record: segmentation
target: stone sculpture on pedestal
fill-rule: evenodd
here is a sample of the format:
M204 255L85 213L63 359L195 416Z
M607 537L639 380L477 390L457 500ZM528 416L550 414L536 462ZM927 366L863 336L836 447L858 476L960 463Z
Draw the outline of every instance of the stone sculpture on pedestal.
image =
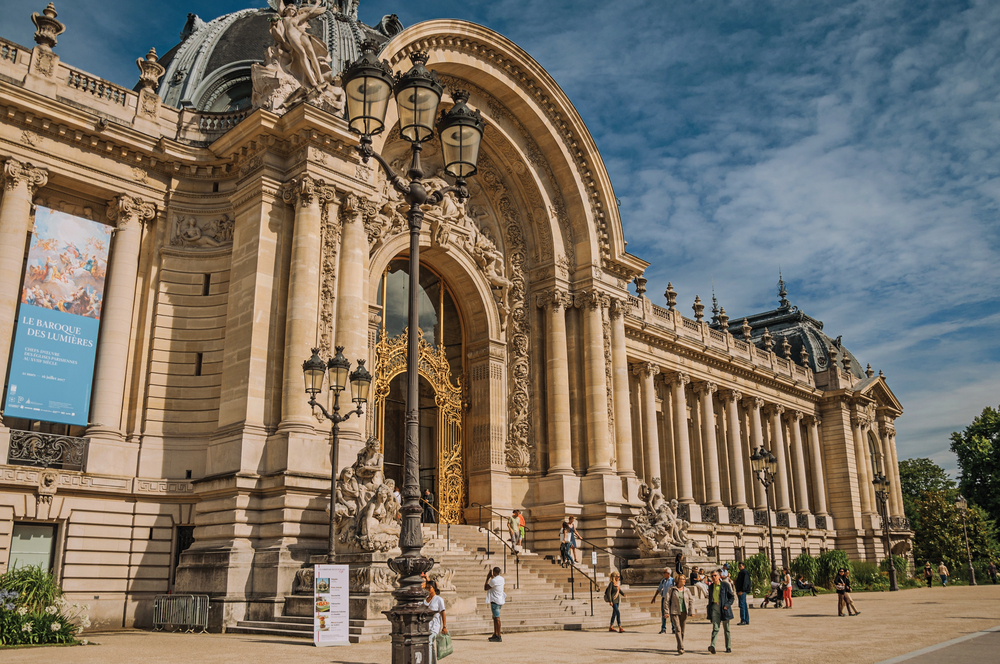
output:
M399 507L393 496L394 480L385 478L383 470L383 455L379 452L380 442L372 435L352 466L343 469L340 474L333 506L338 542L345 544L347 551L386 552L398 546L400 524L397 518Z

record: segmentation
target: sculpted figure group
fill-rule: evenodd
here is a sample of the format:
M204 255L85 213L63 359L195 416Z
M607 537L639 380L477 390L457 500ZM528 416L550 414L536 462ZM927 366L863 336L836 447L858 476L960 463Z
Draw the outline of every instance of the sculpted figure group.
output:
M644 483L640 485L639 497L645 502L645 506L638 516L629 519L640 539L640 549L642 556L647 556L681 550L700 553L701 549L699 545L688 537L687 532L690 523L677 515L678 502L675 498L667 503L660 489L661 483L658 477L651 479L651 487Z
M401 524L398 519L399 505L393 495L395 485L393 480L385 478L383 470L383 456L379 451L380 443L374 436L369 438L352 466L344 468L339 475L334 502L334 512L338 541L358 550L370 552L385 552L397 546Z

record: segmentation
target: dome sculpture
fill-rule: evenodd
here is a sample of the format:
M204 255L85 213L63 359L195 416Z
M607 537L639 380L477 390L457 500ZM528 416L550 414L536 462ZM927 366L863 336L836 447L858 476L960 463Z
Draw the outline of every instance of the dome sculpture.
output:
M284 4L282 0L268 0L268 7L240 10L207 22L190 13L180 35L181 42L172 48L159 61L166 70L157 92L166 104L180 108L193 108L201 111L224 112L244 110L251 108L253 91L252 66L268 61L268 49L275 44L271 31L272 24L280 18L280 11ZM360 42L370 39L383 44L404 28L396 15L385 16L374 28L357 20L358 0L322 0L307 2L289 0L288 5L300 7L316 4L323 11L308 22L307 33L323 44L328 52L332 75L339 74L345 64L360 56Z

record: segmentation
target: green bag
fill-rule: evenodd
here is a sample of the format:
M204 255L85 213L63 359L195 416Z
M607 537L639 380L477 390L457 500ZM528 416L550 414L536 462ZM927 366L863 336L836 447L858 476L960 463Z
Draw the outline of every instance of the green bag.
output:
M442 659L453 653L453 648L451 636L448 634L439 634L436 639L436 652L438 660Z

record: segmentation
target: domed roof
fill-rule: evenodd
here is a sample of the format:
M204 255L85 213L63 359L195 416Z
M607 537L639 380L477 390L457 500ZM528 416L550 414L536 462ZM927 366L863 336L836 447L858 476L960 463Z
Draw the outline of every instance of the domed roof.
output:
M223 111L238 110L249 106L252 90L250 66L264 61L266 49L274 43L269 28L282 0L268 0L269 7L245 9L206 22L190 13L180 35L181 42L169 50L160 61L166 70L157 92L166 104L177 107L187 107L207 111ZM327 44L333 70L340 73L345 64L360 57L359 43L370 38L383 43L404 29L396 15L385 16L375 28L364 24L357 19L358 0L318 0L327 7L325 12L310 22L308 31Z

